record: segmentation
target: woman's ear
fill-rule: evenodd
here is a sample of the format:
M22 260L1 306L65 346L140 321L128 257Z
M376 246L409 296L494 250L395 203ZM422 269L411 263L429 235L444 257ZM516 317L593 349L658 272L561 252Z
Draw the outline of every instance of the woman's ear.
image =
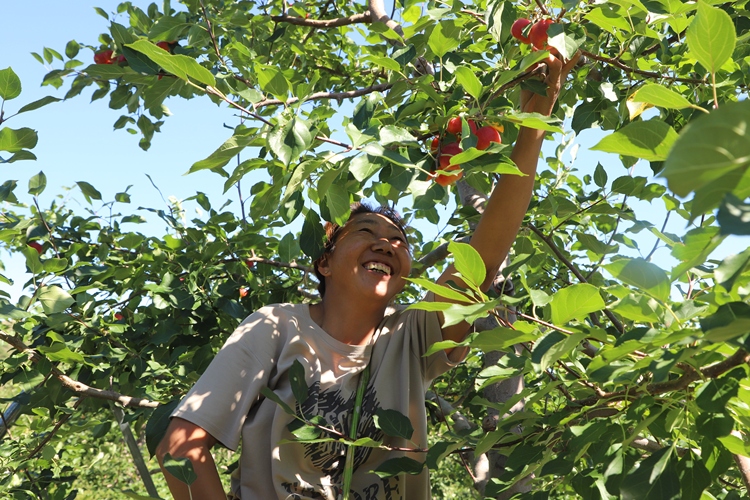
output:
M316 268L322 276L330 276L330 270L328 262L328 256L329 255L325 254L318 260Z

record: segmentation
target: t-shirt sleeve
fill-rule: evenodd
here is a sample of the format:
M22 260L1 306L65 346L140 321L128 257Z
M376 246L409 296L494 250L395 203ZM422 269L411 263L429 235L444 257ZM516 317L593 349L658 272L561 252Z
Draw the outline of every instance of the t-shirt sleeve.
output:
M441 327L438 313L433 311L415 310L407 310L404 314L408 315L412 337L412 346L417 350L414 354L418 356L421 361L424 378L428 382L460 363L450 360L444 350L437 351L429 356L423 356L434 343L443 340ZM422 301L430 302L434 301L433 293L429 291Z
M259 395L262 388L267 385L277 355L275 346L278 339L278 333L273 316L267 308L263 308L251 315L235 330L198 380L170 416L184 419L202 428L229 449L236 450L240 440L242 427L246 416Z

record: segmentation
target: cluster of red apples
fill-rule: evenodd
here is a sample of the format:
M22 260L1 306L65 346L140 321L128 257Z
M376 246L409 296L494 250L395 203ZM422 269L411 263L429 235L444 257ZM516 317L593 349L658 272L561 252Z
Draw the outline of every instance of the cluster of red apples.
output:
M511 33L514 38L525 44L529 44L538 50L547 50L554 54L559 54L556 48L547 45L548 37L548 29L555 22L551 19L543 19L532 24L532 20L521 18L515 21L511 28Z
M456 182L462 177L463 172L459 164L450 165L451 157L462 152L459 142L462 131L462 121L460 117L454 117L449 120L446 128L447 136L451 135L455 136L455 140L447 143L443 143L440 136L434 137L431 143L431 152L439 154L438 164L439 163L440 170L456 173L445 174L433 172L430 177L442 186L447 186ZM475 121L469 119L468 123L471 134L475 135L477 139L476 149L485 150L489 147L492 142L501 143L500 132L504 131L501 125L489 125L478 128Z

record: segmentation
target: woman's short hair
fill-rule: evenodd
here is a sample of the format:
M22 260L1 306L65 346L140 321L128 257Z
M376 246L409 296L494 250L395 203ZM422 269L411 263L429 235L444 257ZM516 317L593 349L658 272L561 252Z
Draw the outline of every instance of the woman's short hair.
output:
M406 226L405 222L398 212L391 208L386 206L379 206L375 207L363 202L358 202L351 205L351 212L347 224L354 217L358 215L371 213L385 216L398 227L406 240ZM326 222L325 229L326 236L323 254L313 262L314 273L319 281L318 289L321 299L325 293L325 280L323 275L319 272L318 267L324 257L331 253L339 235L344 226L339 225L331 222Z

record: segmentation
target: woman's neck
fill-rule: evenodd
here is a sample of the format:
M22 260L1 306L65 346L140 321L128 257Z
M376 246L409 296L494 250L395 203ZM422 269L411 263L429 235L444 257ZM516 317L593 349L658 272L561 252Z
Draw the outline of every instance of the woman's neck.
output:
M328 291L321 302L310 306L310 315L317 324L332 337L344 343L352 345L364 345L369 344L377 328L384 316L387 305L367 304L352 303L351 298L347 299L338 297Z

